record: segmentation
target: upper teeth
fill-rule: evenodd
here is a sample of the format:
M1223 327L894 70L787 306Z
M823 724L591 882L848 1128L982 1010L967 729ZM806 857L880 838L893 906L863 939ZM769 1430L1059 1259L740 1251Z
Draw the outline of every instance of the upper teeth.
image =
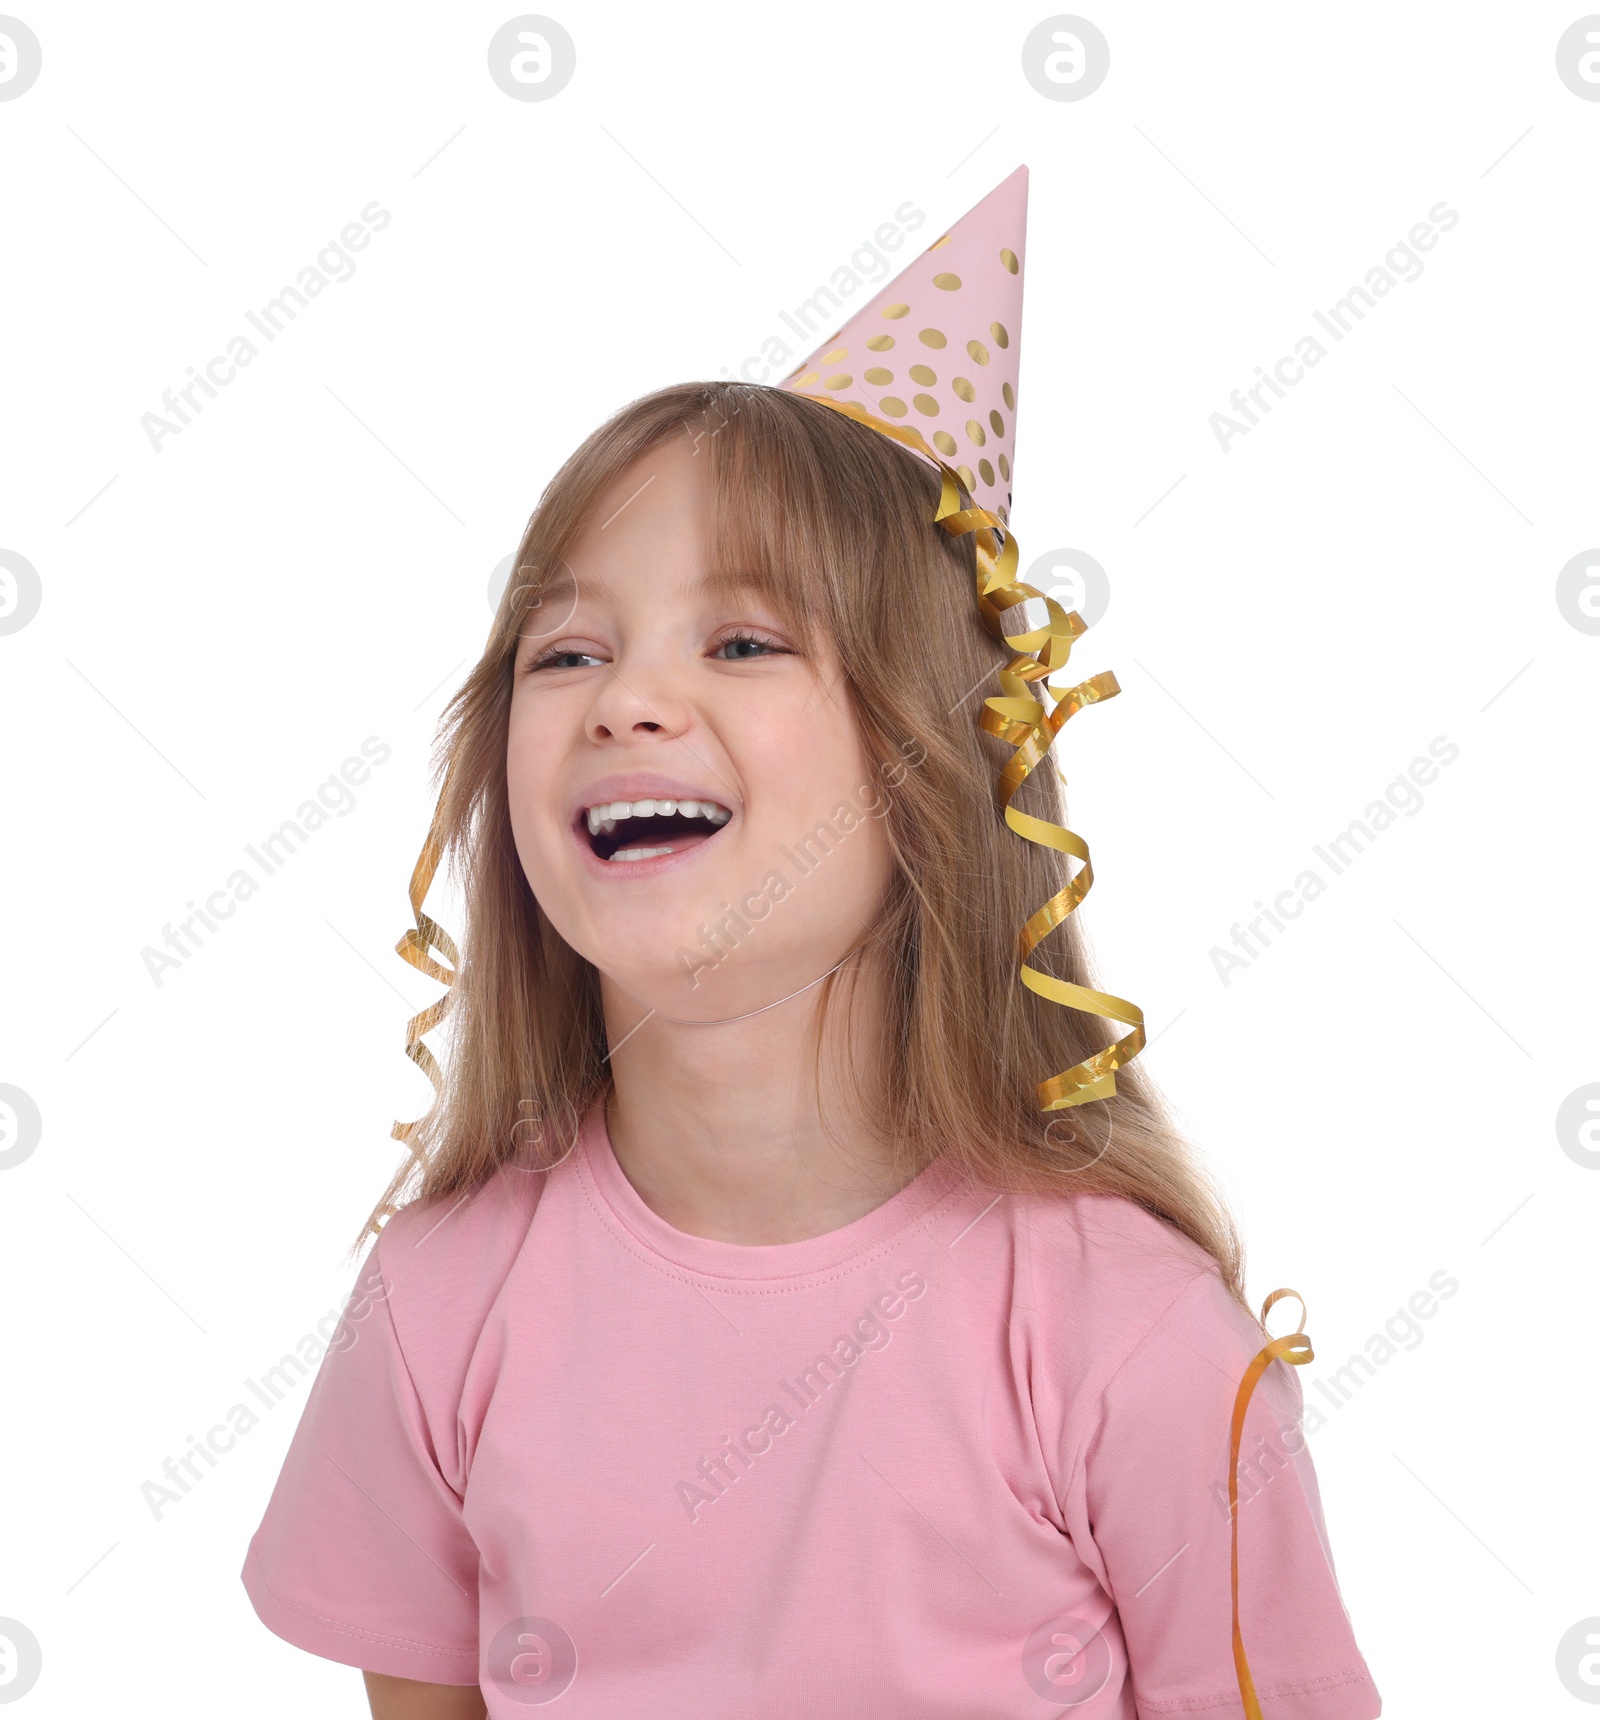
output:
M681 814L705 819L720 827L731 818L731 812L710 801L659 799L652 798L599 804L588 809L586 816L591 835L611 831L619 821L633 817Z

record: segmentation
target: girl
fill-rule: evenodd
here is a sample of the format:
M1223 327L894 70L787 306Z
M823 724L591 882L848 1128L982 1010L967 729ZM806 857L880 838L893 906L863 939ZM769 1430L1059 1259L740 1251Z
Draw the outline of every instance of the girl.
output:
M444 1003L413 1020L410 1052L442 1090L371 1222L378 1236L318 1378L243 1574L257 1613L283 1638L362 1671L377 1720L506 1719L558 1699L566 1716L890 1720L1265 1714L1272 1720L1372 1720L1381 1707L1341 1601L1300 1421L1299 1336L1271 1341L1243 1300L1241 1252L1229 1215L1136 1065L1139 1011L1093 988L1073 908L1090 878L1051 772L1034 769L1066 714L1117 689L1104 675L1042 705L1030 689L1062 663L1080 622L1016 583L1007 521L1010 421L996 404L980 478L892 420L922 368L965 414L978 382L922 363L906 301L971 281L986 254L1020 300L1021 174L939 241L784 388L715 382L667 388L625 407L572 455L533 513L483 657L449 707L440 813L411 887L417 922L401 953L452 987L455 1034L443 1073L420 1041ZM460 863L467 918L463 957L420 905L442 856ZM1110 1046L1096 1015L1135 1026ZM840 370L853 349L883 362Z

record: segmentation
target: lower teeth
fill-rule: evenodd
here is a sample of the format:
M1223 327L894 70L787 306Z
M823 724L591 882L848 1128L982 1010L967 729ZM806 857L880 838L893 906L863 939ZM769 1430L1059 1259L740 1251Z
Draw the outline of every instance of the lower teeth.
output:
M620 850L608 856L609 862L635 862L669 854L673 851L668 847Z

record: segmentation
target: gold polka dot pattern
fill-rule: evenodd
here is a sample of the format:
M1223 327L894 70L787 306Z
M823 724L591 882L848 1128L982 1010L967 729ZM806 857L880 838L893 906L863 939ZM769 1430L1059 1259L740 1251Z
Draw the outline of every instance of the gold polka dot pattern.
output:
M959 470L974 503L996 514L1012 503L1009 491L1015 454L1017 364L1025 269L1026 171L1020 169L947 230L935 228L926 249L912 258L795 367L783 386L834 400L859 392L863 409L889 423L919 425L930 449L952 466L966 452L976 464Z

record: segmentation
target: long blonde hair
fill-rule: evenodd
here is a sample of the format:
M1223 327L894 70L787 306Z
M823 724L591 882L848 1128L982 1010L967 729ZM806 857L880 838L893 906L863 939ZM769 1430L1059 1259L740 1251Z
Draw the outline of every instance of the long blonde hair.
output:
M586 439L549 483L528 523L482 656L442 714L436 756L443 854L461 880L465 916L442 1089L362 1234L367 1237L406 1198L436 1199L475 1188L507 1162L548 1167L570 1150L580 1119L610 1091L598 972L557 934L530 888L513 845L506 785L508 715L519 638L549 629L540 595L608 487L665 438L687 435L709 459L718 574L753 573L800 636L832 641L866 749L890 788L884 822L896 868L879 921L860 940L862 963L875 962L891 1015L880 1036L885 1064L864 1094L862 1115L908 1177L940 1152L980 1185L1019 1192L1120 1194L1167 1222L1210 1254L1243 1306L1243 1249L1227 1204L1136 1062L1116 1071L1114 1096L1045 1116L1038 1108L1035 1085L1103 1048L1108 1038L1099 1019L1037 998L1017 982L1017 929L1067 880L1065 859L1008 831L996 810L995 782L1008 750L976 724L997 671L1013 654L981 624L974 597L974 541L933 527L940 482L931 469L887 438L791 391L715 381L670 386L628 404ZM1032 954L1033 965L1073 984L1095 987L1076 912ZM1039 768L1023 784L1014 804L1042 818L1065 822L1059 775ZM836 976L822 983L823 1010L852 1007L856 988Z

